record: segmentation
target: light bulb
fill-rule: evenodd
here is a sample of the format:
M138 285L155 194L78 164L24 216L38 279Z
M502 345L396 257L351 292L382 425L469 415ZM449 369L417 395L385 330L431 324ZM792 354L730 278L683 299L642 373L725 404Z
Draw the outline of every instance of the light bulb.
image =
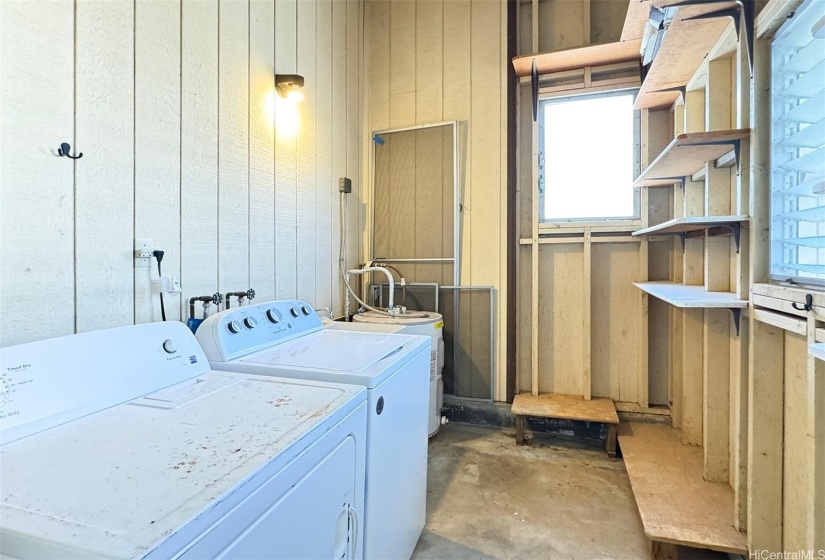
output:
M290 90L287 96L287 100L288 100L293 103L297 103L301 101L302 101L303 97L302 93L300 91L294 90Z

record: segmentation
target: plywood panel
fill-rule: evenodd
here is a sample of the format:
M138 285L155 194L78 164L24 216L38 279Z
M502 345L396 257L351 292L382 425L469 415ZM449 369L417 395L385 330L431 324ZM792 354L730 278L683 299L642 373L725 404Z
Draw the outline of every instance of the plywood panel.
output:
M0 276L0 303L3 318L0 333L0 347L44 338L70 334L74 331L74 311L73 165L70 159L56 157L56 151L61 142L70 142L75 150L73 123L73 5L68 3L1 2L0 7L0 77L2 81L2 129L0 133L0 163L3 183L0 222L2 272Z
M686 445L702 446L703 440L703 309L683 309L683 328L682 332L683 340L682 371L682 405L681 418L682 442Z
M83 159L77 162L75 171L76 291L76 332L82 332L131 324L134 318L132 241L133 237L134 153L132 146L134 135L134 64L134 34L133 3L122 0L107 2L97 1L78 3L76 9L76 68L75 72L76 102L76 148L84 153Z
M297 297L297 166L296 143L300 125L296 105L276 96L275 199L275 214L277 236L275 261L276 271L275 287L277 299L289 299ZM296 0L278 0L275 4L275 65L276 73L298 73L296 43L297 7Z
M316 105L315 186L316 190L315 205L316 224L315 251L316 258L315 269L315 281L316 291L314 299L317 306L332 306L331 274L333 270L332 243L332 218L333 210L331 193L337 192L337 184L333 186L332 169L332 58L332 2L328 0L320 0L316 6ZM337 203L334 208L337 212Z
M336 187L339 179L347 176L347 147L349 143L347 133L347 98L346 81L347 77L346 26L346 2L334 1L332 5L332 73L331 78L332 95L331 132L332 136L331 153L332 178L333 184L331 191L333 268L331 272L332 298L332 309L335 314L343 312L342 303L344 290L339 271L339 261L341 241L341 222L340 218L341 198ZM358 237L360 231L353 223L348 235ZM354 204L357 199L351 195L347 195ZM352 140L360 143L361 138Z
M188 315L188 298L211 294L218 291L218 24L218 1L186 0L182 6L182 21L181 116L183 125L181 131L181 280L183 291L181 302Z
M703 351L703 439L705 479L712 482L729 482L730 452L730 311L723 309L706 309L705 314Z
M237 37L248 37L249 21L248 5L240 2L224 2L219 4L219 166L219 286L221 293L249 289L249 206L248 143L249 125L248 121L249 99L249 46L247 41L239 41Z
M750 327L752 338L750 346L748 392L749 407L748 418L748 460L747 523L748 545L751 550L767 550L776 552L783 550L782 535L782 508L777 505L782 503L783 485L783 425L784 411L783 400L776 397L784 392L785 335L782 330L751 318Z
M637 382L639 369L638 349L640 345L638 304L641 295L632 283L636 278L638 267L638 245L630 243L595 243L593 249L592 304L591 308L593 396L608 397L620 402L637 402L638 396Z
M366 2L369 33L369 57L370 61L369 72L369 119L371 131L389 128L390 92L389 62L390 50L390 2ZM339 3L345 13L346 3ZM346 49L342 55L346 57Z
M470 177L473 193L473 197L469 204L471 215L466 231L470 241L472 254L483 256L468 263L472 285L495 285L499 283L499 268L504 257L500 252L500 236L504 228L489 226L501 223L499 200L501 187L500 142L501 129L500 104L502 58L499 41L491 40L490 31L500 28L500 12L497 2L474 2L472 6L471 75L471 108L473 119L473 127L471 133L471 148L475 158Z
M361 45L364 31L361 23L363 18L363 2L359 0L346 0L347 14L347 30L346 34L347 48L347 82L346 86L347 96L347 177L352 177L354 200L364 200L365 193L362 187L361 164L362 166L360 147L362 112L361 102L363 95L359 70L362 59ZM348 223L352 225L353 231L362 231L366 223L366 216L363 204L349 204ZM360 261L360 252L359 236L353 234L348 238L347 255L347 268L354 268Z
M445 79L443 83L443 119L448 120L460 120L459 132L460 146L459 161L461 181L460 189L463 208L461 229L462 235L460 247L461 253L461 283L471 284L470 270L474 256L470 249L469 237L466 233L470 228L473 189L470 175L474 164L472 153L473 147L469 141L471 132L476 126L471 118L471 2L467 0L443 1L443 47L444 57L443 70Z
M810 435L815 419L811 404L814 395L807 365L807 343L804 337L785 331L784 371L785 395L784 416L784 447L782 507L783 521L782 541L784 550L807 550L812 549L814 512L813 512L815 484L814 440Z
M297 65L306 81L303 89L304 101L298 104L299 128L297 151L297 283L297 298L315 304L315 264L316 260L315 247L316 225L315 216L316 188L315 167L317 82L315 78L316 74L316 2L301 2L298 5Z
M581 274L583 266L582 248L580 244L567 245L546 245L539 248L539 319L540 323L539 370L539 393L551 392L578 395L582 392L584 307Z
M415 72L418 79L416 97L416 123L438 122L442 120L442 107L443 97L442 93L443 75L442 26L443 8L442 3L429 0L417 0L415 4Z
M135 18L135 237L153 239L155 249L164 250L163 271L165 275L179 276L180 214L180 3L169 0L136 3ZM135 268L135 322L142 323L161 320L158 292L157 270L154 264L151 268ZM180 319L180 306L176 303L170 303L166 310L168 319Z
M249 3L249 96L248 100L249 120L249 201L248 206L249 218L249 283L256 291L256 296L263 301L275 299L275 229L274 218L275 206L274 187L275 177L274 144L275 136L274 105L275 99L273 70L275 63L274 41L275 11L274 2L254 0Z

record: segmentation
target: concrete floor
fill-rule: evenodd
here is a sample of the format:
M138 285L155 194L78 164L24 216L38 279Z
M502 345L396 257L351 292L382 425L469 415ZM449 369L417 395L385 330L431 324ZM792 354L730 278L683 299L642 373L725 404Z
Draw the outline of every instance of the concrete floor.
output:
M513 431L483 428L458 424L447 424L429 444L428 518L425 530L413 556L415 560L434 559L503 558L512 559L640 559L646 557L648 548L623 462L608 459L604 450L538 435L527 446L516 446Z

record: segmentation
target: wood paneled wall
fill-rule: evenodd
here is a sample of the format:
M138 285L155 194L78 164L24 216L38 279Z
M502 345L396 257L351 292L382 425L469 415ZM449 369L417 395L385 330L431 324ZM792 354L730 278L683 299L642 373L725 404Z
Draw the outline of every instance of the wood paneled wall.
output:
M165 299L169 319L186 318L189 296L255 288L259 300L296 297L340 311L341 291L338 273L338 177L351 177L356 197L361 188L361 49L363 6L360 0L76 0L11 0L0 3L1 152L0 249L0 345L160 319L156 267L134 268L134 238L152 238L154 248L165 250L163 273L180 278L184 297ZM273 72L305 75L304 100L297 108L275 101ZM358 204L351 203L347 263L354 266L358 257ZM60 142L68 142L85 157L75 161L55 156Z
M494 286L497 292L496 343L497 368L496 400L505 399L504 347L506 276L506 64L506 2L501 0L367 0L366 26L368 82L366 101L367 125L369 131L451 120L460 120L460 167L463 210L461 232L462 285ZM365 230L365 247L370 247L369 232ZM370 142L371 134L365 134L365 141ZM365 200L366 207L370 209L371 201Z

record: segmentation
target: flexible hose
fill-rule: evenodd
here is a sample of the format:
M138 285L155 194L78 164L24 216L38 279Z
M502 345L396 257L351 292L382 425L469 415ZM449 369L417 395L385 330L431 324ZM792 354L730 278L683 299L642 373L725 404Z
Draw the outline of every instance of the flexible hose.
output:
M392 312L378 308L370 306L360 299L349 284L349 279L344 264L344 256L346 241L347 230L346 223L346 215L347 201L346 194L342 192L340 195L339 213L340 231L341 231L339 252L339 269L342 280L346 288L345 295L345 317L349 322L350 295L364 308L386 316L394 316Z

